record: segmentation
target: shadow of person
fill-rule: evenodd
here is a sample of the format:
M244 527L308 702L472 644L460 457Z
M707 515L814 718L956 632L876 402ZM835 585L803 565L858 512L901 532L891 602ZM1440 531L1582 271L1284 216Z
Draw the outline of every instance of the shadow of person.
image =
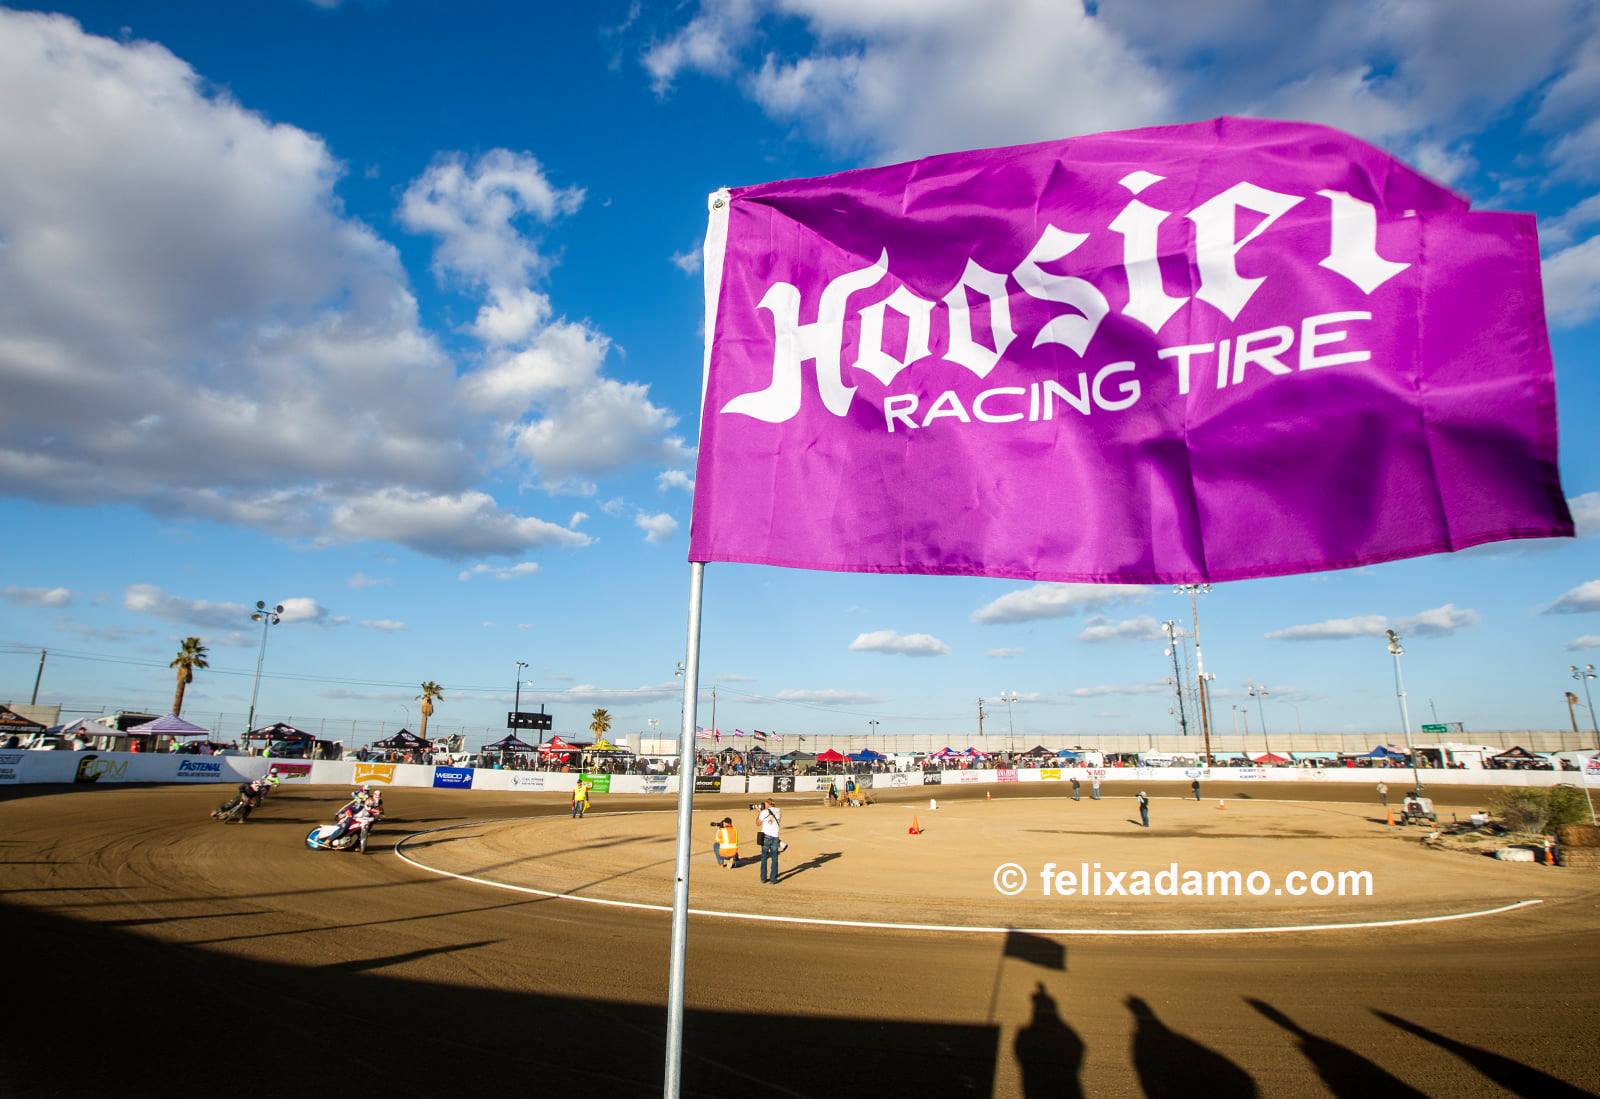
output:
M1425 1099L1424 1094L1403 1082L1365 1057L1344 1046L1307 1031L1273 1006L1257 999L1245 998L1248 1004L1271 1021L1296 1037L1300 1051L1312 1064L1324 1084L1333 1095L1341 1097L1362 1097L1372 1095Z
M1530 1099L1592 1099L1592 1093L1511 1058L1450 1038L1420 1025L1378 1009L1373 1009L1374 1014L1391 1025L1431 1042L1461 1059L1510 1093Z
M842 852L831 852L818 855L783 872L779 876L780 880L786 880L812 869L819 868L827 863L842 857Z
M1144 1000L1138 997L1128 997L1124 1002L1136 1019L1132 1052L1135 1068L1142 1088L1149 1099L1163 1099L1167 1097L1218 1096L1257 1096L1258 1090L1250 1074L1222 1054L1166 1027Z
M1079 1077L1084 1057L1084 1044L1076 1031L1061 1019L1056 1001L1039 982L1031 995L1032 1016L1027 1026L1017 1032L1012 1050L1021 1076L1021 1088L1024 1099L1067 1099L1084 1095Z

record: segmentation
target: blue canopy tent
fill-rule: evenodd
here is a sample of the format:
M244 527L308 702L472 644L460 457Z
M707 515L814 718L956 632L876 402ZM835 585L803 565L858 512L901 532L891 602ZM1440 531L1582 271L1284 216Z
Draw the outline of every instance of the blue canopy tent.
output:
M1062 749L1055 754L1061 758L1078 758L1082 754L1078 751L1069 749Z
M850 754L848 757L851 761L860 762L876 762L885 760L887 757L870 749L863 749L862 751Z
M1405 753L1380 745L1375 747L1368 753L1357 758L1384 759L1402 759L1407 758Z

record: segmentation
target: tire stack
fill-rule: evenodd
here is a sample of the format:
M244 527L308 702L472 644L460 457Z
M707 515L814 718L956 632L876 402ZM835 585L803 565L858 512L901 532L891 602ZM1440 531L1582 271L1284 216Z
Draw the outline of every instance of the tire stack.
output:
M1557 860L1559 866L1600 870L1600 827L1593 825L1574 825L1565 825L1559 830Z

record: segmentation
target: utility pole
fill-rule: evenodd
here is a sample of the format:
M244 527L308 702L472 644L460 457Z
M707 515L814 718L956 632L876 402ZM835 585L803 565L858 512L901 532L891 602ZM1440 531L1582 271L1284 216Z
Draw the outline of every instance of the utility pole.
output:
M1212 586L1208 584L1188 584L1178 586L1174 592L1189 595L1191 602L1191 617L1194 633L1197 693L1204 744L1204 750L1207 768L1214 765L1210 742L1212 727L1211 711L1208 683L1212 677L1205 673L1198 615L1198 594L1209 594Z
M47 649L42 648L31 699L30 705L37 705L41 682L47 656Z
M984 705L984 700L980 697L977 701L978 729L980 740L984 737L984 720L985 716Z

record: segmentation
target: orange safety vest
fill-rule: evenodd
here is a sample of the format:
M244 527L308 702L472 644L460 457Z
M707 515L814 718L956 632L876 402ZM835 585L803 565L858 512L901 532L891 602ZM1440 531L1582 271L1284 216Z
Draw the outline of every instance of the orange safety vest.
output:
M720 826L717 833L717 841L720 853L725 857L737 855L739 846L737 830L732 826Z

